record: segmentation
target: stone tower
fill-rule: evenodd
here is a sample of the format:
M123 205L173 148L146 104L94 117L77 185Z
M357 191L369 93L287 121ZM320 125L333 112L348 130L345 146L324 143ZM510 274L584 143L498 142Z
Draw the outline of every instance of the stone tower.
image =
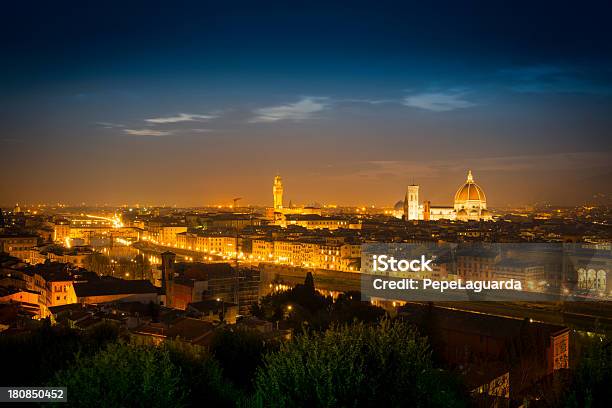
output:
M419 185L409 185L407 188L407 209L408 215L407 220L419 220Z
M283 208L283 186L281 177L278 175L274 179L273 190L273 194L274 212L281 212Z

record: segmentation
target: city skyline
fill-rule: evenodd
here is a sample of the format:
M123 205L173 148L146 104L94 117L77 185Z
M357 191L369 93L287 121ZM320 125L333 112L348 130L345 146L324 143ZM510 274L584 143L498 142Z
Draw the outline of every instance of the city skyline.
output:
M270 195L267 202L250 202L246 197L227 197L217 202L200 203L192 205L178 205L172 201L156 202L152 201L116 202L72 202L66 201L48 202L37 200L31 202L17 200L14 204L9 202L0 202L0 207L9 210L14 207L34 208L44 206L83 207L81 206L96 207L165 207L190 208L234 208L234 204L238 203L235 208L255 207L262 208L275 208L277 204L274 197ZM382 205L363 201L339 204L334 201L321 201L314 199L303 201L297 201L286 195L281 204L287 208L295 208L299 206L332 207L357 207L388 208L397 207L406 199L400 197L396 201L383 203ZM417 201L422 206L426 202L430 205L441 207L450 202L452 197L456 193L448 192L441 200L432 202L429 196L421 195ZM498 205L499 208L528 206L535 205L559 205L559 203L540 202ZM611 197L607 194L596 193L592 196L590 202L585 201L585 205L591 204L598 200L607 200ZM413 177L413 181L405 186L408 190L412 187L416 187L427 194L427 188L423 190ZM459 191L463 188L464 184L459 184ZM473 172L468 170L468 179ZM281 176L278 172L274 180ZM290 187L289 192L294 191Z
M0 402L59 403L82 406L353 407L417 405L431 407L603 406L612 399L612 88L612 2L490 1L214 1L109 0L102 2L5 2L0 36L0 361L11 370L0 370Z
M10 5L7 15L15 17L0 29L7 63L1 67L0 122L0 201L8 203L76 203L101 204L148 203L189 206L231 202L236 196L253 205L270 205L269 182L279 172L287 182L286 197L296 203L391 206L402 198L407 184L415 182L432 203L445 204L471 168L487 192L490 207L547 202L563 206L587 203L596 193L611 194L612 65L609 30L605 29L606 4L576 9L556 4L462 5L446 4L444 16L433 6L389 3L377 6L369 4L292 6L247 4L239 8L198 2L162 13L153 5L72 6L42 5L35 16L20 5Z

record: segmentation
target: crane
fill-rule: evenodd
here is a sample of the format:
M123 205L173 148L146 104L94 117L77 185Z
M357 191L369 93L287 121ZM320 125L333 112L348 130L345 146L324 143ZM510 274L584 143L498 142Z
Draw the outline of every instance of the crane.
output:
M236 209L237 207L237 205L238 201L242 199L242 197L236 197L238 198L233 198L233 207L231 208Z

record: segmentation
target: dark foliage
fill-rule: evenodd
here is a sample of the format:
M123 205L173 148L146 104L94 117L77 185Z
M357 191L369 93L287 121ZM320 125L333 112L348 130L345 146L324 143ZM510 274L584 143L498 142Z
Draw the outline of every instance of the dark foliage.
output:
M582 407L586 408L609 407L612 400L612 342L607 338L603 337L601 338L596 338L590 346L586 349L576 370L569 390L567 394L565 405L569 408Z
M68 366L74 362L77 353L86 354L94 354L108 343L115 342L120 336L120 331L115 325L102 323L85 332L64 328L57 326L51 327L46 320L41 327L30 332L18 335L6 336L0 336L0 358L4 367L10 367L10 370L0 370L0 383L13 386L25 386L29 385L38 386L45 383L53 376L55 372Z
M211 346L211 352L219 363L223 371L224 376L233 382L236 386L245 391L250 391L252 388L252 382L256 369L261 364L264 354L279 347L275 342L271 343L265 341L263 335L259 332L255 330L236 328L227 328L216 333Z
M418 336L407 324L385 320L379 325L367 325L360 323L348 326L335 326L324 332L306 333L281 346L280 350L267 356L263 367L257 372L255 394L251 403L256 406L277 407L357 407L366 406L401 407L409 405L416 407L458 407L467 405L467 399L454 379L433 367L430 352L425 339Z
M213 359L199 347L191 346L185 343L166 342L160 347L118 343L110 344L107 348L92 356L79 355L75 364L59 372L50 384L68 387L71 406L84 407L182 407L201 406L203 402L215 407L234 406L234 397L231 390L224 384L219 367Z
M252 309L253 314L259 317L273 322L285 319L294 329L301 330L303 326L316 330L325 330L333 323L348 323L356 320L363 322L375 322L385 315L385 310L362 301L360 292L354 291L342 294L334 301L331 297L327 297L315 290L314 281L310 273L306 276L304 284L299 284L287 291L274 293L262 298L259 304Z

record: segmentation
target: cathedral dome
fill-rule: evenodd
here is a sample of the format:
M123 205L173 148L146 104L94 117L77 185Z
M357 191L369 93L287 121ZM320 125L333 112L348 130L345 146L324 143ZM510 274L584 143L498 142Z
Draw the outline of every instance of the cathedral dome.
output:
M486 197L482 188L475 183L472 174L469 170L466 182L460 187L455 195L455 204L462 203L469 201L479 201L485 204L486 200Z

